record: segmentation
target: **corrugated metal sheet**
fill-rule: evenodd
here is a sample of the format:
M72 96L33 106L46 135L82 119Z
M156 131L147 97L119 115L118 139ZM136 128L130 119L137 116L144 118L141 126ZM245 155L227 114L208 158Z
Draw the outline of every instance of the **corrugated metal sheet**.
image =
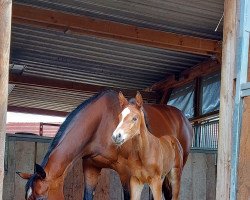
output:
M83 15L110 20L122 23L130 24L142 27L151 28L166 31L185 34L217 39L221 38L221 27L218 32L214 31L222 15L224 0L209 0L205 1L201 0L126 0L71 0L72 1L66 0L16 0L15 2L37 6L76 14Z
M60 111L67 112L71 112L76 106L80 104L85 100L95 94L93 93L79 92L75 92L62 90L52 89L30 86L24 86L16 85L12 92L9 96L8 105L13 106L32 108L36 108L48 110Z
M28 75L81 82L96 85L134 89L143 89L163 79L170 74L176 74L197 64L207 59L207 57L184 53L176 52L155 48L98 38L92 36L82 35L77 35L23 25L13 24L12 31L11 58L11 63L25 65L24 74ZM166 0L167 1L153 0L140 1L138 0L125 1L97 0L86 0L82 1L74 0L55 0L51 1L45 0L15 0L14 2L77 14L90 16L143 27L210 38L221 38L221 33L213 31L217 24L221 16L223 8L223 1L219 0L199 1L195 0L188 1L180 0L176 1ZM57 91L53 91L43 88L37 88L17 85L9 95L9 105L24 107L28 107L62 111L70 111L81 102L92 95L88 93L77 93Z
M61 79L82 82L91 84L126 88L143 89L162 79L169 74L178 73L204 60L207 57L189 54L173 52L144 46L128 44L115 41L101 39L89 36L83 36L67 34L58 32L18 25L14 25L12 29L12 52L11 61L15 63L26 65L24 74L29 74Z

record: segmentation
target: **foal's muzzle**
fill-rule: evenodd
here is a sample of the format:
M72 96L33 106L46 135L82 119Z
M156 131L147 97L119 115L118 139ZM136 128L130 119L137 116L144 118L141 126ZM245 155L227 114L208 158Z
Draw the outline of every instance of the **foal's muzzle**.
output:
M121 133L117 133L117 134L114 135L113 133L112 137L113 141L118 145L122 144L124 142L124 138L123 138Z

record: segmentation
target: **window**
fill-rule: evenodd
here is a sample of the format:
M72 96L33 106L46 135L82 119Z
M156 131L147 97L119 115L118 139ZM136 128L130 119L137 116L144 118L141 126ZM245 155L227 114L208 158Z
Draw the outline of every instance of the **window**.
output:
M179 109L184 113L187 118L192 118L194 115L194 82L193 82L179 88L174 89L171 94L170 98L167 104L175 107Z
M201 109L202 115L205 114L215 111L219 110L220 102L220 73L215 73L217 74L214 74L202 77L201 84Z

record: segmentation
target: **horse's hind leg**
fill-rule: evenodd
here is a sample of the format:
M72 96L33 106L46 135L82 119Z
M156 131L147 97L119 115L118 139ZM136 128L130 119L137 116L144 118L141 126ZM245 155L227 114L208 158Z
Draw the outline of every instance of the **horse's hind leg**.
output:
M83 165L84 181L84 195L83 199L86 200L93 200L93 197L94 193L97 183L99 175L100 175L101 169L94 167L90 165Z
M172 200L179 200L180 187L181 183L181 172L182 172L180 168L172 168L168 176L169 176L169 180L172 188Z

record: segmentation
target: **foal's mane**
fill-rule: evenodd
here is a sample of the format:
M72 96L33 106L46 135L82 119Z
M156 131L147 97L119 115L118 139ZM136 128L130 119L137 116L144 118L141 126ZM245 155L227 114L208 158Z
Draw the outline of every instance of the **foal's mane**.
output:
M115 92L111 90L106 90L95 95L86 100L82 103L69 114L63 123L60 127L56 135L50 144L49 148L42 162L41 166L43 167L47 164L49 157L51 153L57 146L61 140L62 137L64 136L65 132L66 129L73 120L76 115L88 105L91 103L92 103L100 98L104 95L110 93L116 94L115 93Z

